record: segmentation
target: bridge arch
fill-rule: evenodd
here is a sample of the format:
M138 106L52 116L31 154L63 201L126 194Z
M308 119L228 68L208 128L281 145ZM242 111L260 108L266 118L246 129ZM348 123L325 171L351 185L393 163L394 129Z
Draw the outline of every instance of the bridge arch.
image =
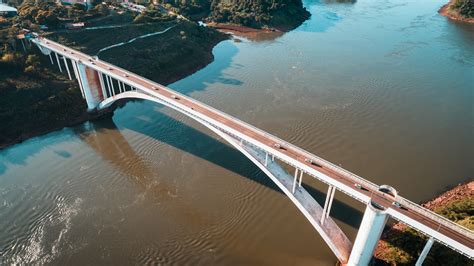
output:
M473 257L473 232L400 196L395 189L388 186L379 186L298 147L238 119L147 79L108 63L47 39L40 37L30 40L39 47L42 53L49 56L52 64L54 55L60 72L63 64L71 81L73 73L78 80L79 86L90 111L97 109L104 109L121 99L146 99L167 106L197 121L224 139L247 157L272 179L300 210L322 237L343 264L347 262L347 257L352 245L343 232L329 216L330 207L336 189L365 204L369 204L375 198L379 205L391 205L385 211L391 217L401 221L431 237L423 251L424 256L420 256L419 263L423 261L434 239L471 258ZM324 210L300 184L304 173L329 185ZM295 168L294 177L273 160L273 156L285 164ZM69 72L68 59L72 62L73 72ZM295 190L297 182L299 176L299 188ZM371 214L366 210L364 217ZM129 86L131 91L124 92ZM272 160L268 162L269 154Z
M287 172L277 164L277 168L280 168L280 172L268 168L267 161L255 155L257 151L250 148L237 139L188 112L186 110L180 109L169 103L158 98L138 90L136 91L127 91L106 99L98 104L98 109L104 109L109 107L119 100L134 99L148 100L171 108L183 114L199 123L207 128L223 139L249 159L255 165L269 177L282 191L301 212L328 245L331 250L341 263L345 264L349 259L350 253L352 249L352 243L343 234L332 219L328 219L324 228L319 219L315 219L314 210L309 209L308 206L301 202L295 194L289 187L287 183L286 186L281 180L282 171ZM333 230L333 234L327 232Z

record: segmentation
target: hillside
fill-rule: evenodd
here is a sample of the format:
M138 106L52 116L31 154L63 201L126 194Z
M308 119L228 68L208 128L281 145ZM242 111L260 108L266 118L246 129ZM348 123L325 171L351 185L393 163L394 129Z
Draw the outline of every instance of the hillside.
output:
M301 0L161 0L162 3L166 3L176 8L181 13L189 17L194 20L205 20L215 22L236 24L256 28L263 28L268 27L283 30L289 30L295 28L309 18L310 14L303 6Z
M465 22L474 23L474 0L450 0L450 2L444 6L439 10L439 13L452 19L461 21Z

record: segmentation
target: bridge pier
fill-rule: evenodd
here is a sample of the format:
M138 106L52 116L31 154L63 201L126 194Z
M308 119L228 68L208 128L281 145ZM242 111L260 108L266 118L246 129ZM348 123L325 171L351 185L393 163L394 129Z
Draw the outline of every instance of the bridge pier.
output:
M52 65L54 65L54 62L51 55L51 52L48 54Z
M348 265L368 265L372 258L377 244L379 240L385 225L388 217L385 211L386 209L379 205L375 203L371 200L367 206L359 229L349 258Z
M418 266L422 266L422 265L428 254L434 242L434 238L432 237L430 237L425 245L425 246L422 251L415 265Z
M296 186L298 175L298 173L299 169L297 168L295 168L294 178L293 182L292 191L293 195L295 192Z
M103 95L102 88L99 76L101 74L95 70L89 68L80 62L76 62L76 64L78 75L78 80L83 91L88 107L88 111L92 111L96 109L100 102L101 102L107 97Z
M65 66L66 69L68 74L69 80L72 80L72 78L69 68L66 57L63 56L63 58L62 56Z
M61 65L59 59L59 57L57 53L55 53L55 55L58 65L60 71L62 74L62 70Z

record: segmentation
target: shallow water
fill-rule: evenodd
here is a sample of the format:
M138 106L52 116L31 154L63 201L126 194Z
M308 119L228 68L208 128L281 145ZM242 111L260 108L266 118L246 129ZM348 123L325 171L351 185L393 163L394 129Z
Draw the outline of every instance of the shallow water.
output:
M136 101L116 110L111 120L89 123L35 138L0 152L0 264L21 263L73 264L152 263L175 264L334 265L336 259L316 232L283 194L250 162L203 127L183 116L153 103ZM379 184L388 184L398 188L401 194L414 201L427 200L448 187L473 178L474 172L474 94L474 27L453 22L437 14L437 10L445 1L390 0L343 3L336 1L305 1L313 17L296 30L281 36L261 37L240 42L224 41L214 49L215 61L202 70L171 87L270 132ZM336 200L331 214L353 240L364 206L336 192ZM317 199L322 201L327 188L316 182L304 179Z

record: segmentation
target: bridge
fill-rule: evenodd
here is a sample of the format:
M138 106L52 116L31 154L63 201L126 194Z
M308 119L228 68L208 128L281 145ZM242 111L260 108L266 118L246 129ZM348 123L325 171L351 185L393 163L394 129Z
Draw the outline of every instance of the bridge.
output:
M56 64L61 72L66 72L70 80L77 79L82 94L87 103L89 111L104 110L120 99L142 99L152 101L171 108L195 120L226 141L247 157L269 177L286 195L302 213L324 240L342 265L367 265L370 261L387 220L390 216L427 236L428 240L415 265L422 265L434 242L438 242L472 259L474 255L474 233L467 229L427 209L400 196L394 188L386 185L377 185L321 158L268 133L214 108L152 81L101 60L42 37L38 36L31 40L44 55L48 55L52 64ZM329 215L336 190L348 195L366 205L364 216L353 244ZM302 185L302 177L313 178L329 186L323 207L310 195ZM291 174L286 169L293 169Z

